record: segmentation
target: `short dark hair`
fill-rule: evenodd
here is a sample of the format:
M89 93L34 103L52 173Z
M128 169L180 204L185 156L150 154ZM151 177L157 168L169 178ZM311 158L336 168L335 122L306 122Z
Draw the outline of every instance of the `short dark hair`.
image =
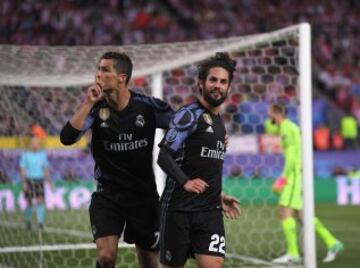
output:
M221 67L228 71L229 77L229 82L231 83L235 69L236 65L237 64L235 60L231 59L228 53L226 52L217 52L214 56L206 60L199 64L198 69L198 79L204 81L205 81L208 75L211 68L217 67Z
M130 58L127 54L118 52L110 51L111 52L107 52L102 55L100 60L103 59L109 59L113 60L114 66L115 69L117 73L122 73L126 75L127 76L126 81L126 85L130 81L132 74L132 70L133 66L132 62Z
M273 111L274 112L278 114L280 114L284 116L286 115L286 108L284 106L277 104L273 104L272 103L271 108Z

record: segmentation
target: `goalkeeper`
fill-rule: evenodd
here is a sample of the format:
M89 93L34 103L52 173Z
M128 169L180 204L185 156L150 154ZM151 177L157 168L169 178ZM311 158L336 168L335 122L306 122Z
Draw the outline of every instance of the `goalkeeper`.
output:
M296 218L300 219L301 215L302 205L301 153L300 130L298 126L287 118L284 107L274 104L269 109L268 113L272 123L277 125L278 129L277 134L281 136L281 142L284 154L284 165L282 175L274 182L273 191L280 193L278 212L286 240L287 250L285 255L275 259L273 262L282 264L295 263L300 263L301 259L299 254L297 224ZM327 256L322 260L325 262L330 262L334 261L338 253L344 249L343 244L333 236L325 226L315 216L314 221L316 232L325 243L328 249Z

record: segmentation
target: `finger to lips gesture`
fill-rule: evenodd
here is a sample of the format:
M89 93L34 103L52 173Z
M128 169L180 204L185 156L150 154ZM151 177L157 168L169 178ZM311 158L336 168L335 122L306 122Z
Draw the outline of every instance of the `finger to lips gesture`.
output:
M102 99L103 95L103 84L101 81L97 81L96 84L93 85L89 87L87 93L87 97L89 101L94 103Z

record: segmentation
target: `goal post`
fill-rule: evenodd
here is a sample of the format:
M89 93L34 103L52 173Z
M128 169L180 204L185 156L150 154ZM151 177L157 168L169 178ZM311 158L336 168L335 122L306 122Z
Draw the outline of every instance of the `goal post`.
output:
M22 137L28 125L36 120L52 135L56 136L78 103L87 86L93 82L97 61L104 52L112 50L126 52L134 61L134 70L130 88L136 88L145 93L165 100L175 109L198 98L197 85L197 64L219 51L227 51L238 62L230 94L221 111L230 140L224 164L224 191L238 197L242 203L243 215L239 221L225 221L227 240L227 265L234 267L245 264L266 267L272 266L271 260L284 252L284 239L276 213L277 196L271 192L271 183L281 172L283 161L279 141L275 138L264 135L264 123L267 117L266 111L271 103L280 103L288 108L290 118L300 125L302 142L304 215L303 220L303 238L304 268L316 267L316 251L313 221L314 209L311 110L311 43L310 24L304 23L272 32L239 37L176 43L94 47L65 47L0 45L0 89L3 96L0 100L0 112L8 129L0 131L0 139ZM0 149L0 168L5 168L14 183L12 186L0 185L0 266L22 267L26 261L39 267L93 267L95 256L87 210L90 195L93 188L91 155L83 148L55 148L48 149L52 166L51 174L55 182L55 191L48 190L47 194L56 200L49 200L44 232L41 240L36 232L25 233L22 214L24 199L19 179L17 162L22 149ZM117 267L136 267L135 254L132 248L123 248L121 243ZM159 192L163 190L164 175L158 166L154 164ZM71 168L81 180L74 182L64 182L64 176ZM159 130L154 146L155 161L161 134Z
M312 150L313 146L312 137L312 110L312 91L311 58L311 29L310 25L304 23L299 26L300 37L299 48L299 72L300 104L300 121L302 144L302 159L303 167L302 171L303 185L303 201L304 207L303 220L304 228L303 232L304 242L304 263L305 267L316 267L316 244L313 220L314 216L314 190L313 159L313 154Z

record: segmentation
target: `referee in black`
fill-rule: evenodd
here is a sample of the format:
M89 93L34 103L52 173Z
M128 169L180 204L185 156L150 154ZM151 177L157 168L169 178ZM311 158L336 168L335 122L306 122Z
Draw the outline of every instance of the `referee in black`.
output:
M159 200L152 165L152 155L155 131L156 128L167 128L173 115L173 111L168 104L160 100L136 93L128 89L127 85L131 78L132 70L132 62L126 54L115 52L106 52L99 61L94 84L88 88L86 99L75 112L70 120L61 131L60 139L63 144L70 145L76 142L88 128L92 130L91 150L95 163L94 177L97 183L97 191L93 193L89 210L92 231L97 250L97 258L96 267L115 267L119 236L124 232L124 242L135 243L140 267L152 268L159 266L158 252L159 248L159 221L158 204Z
M225 235L222 211L222 206L227 217L235 219L241 215L236 198L225 196L222 192L222 171L226 148L225 143L225 128L219 113L221 105L228 95L236 64L227 53L219 53L199 65L198 84L201 96L199 101L183 107L176 113L164 138L160 144L160 152L157 164L168 174L165 190L161 198L160 241L160 260L164 267L184 267L188 256L194 256L199 267L206 267L217 268L223 266L225 254Z

